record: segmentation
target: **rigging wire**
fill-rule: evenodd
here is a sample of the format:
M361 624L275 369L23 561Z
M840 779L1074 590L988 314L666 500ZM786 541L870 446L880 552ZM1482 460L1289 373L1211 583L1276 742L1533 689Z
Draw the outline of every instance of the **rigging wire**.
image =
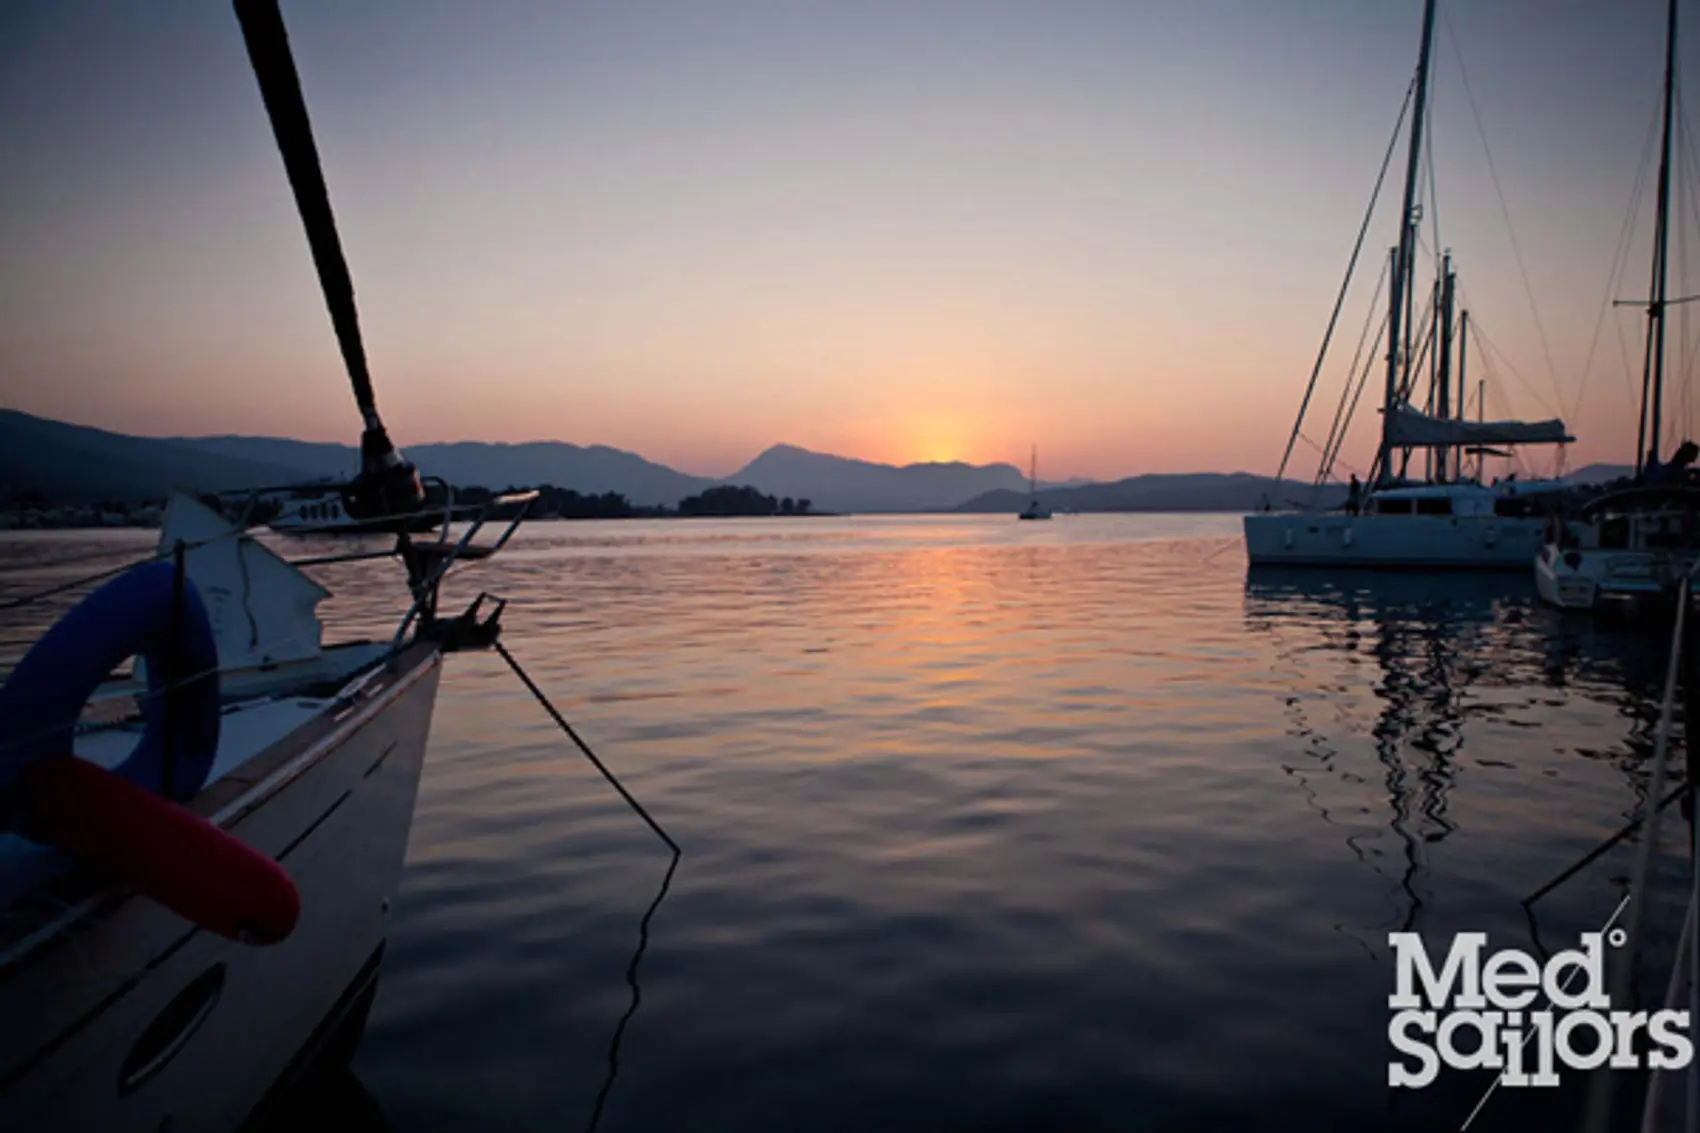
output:
M1508 355L1489 339L1481 328L1479 318L1472 317L1469 331L1482 351L1482 355L1486 360L1490 351L1499 358L1509 372L1539 405L1543 411L1555 417L1563 416L1553 406L1517 368L1510 360ZM1458 284L1459 293L1463 292L1462 284Z
M1282 478L1307 411L1350 285L1387 171L1414 94L1416 79L1414 75L1407 88L1395 126L1376 178L1373 190L1356 238L1345 275L1335 301L1318 355L1309 379L1292 432L1277 470L1276 479Z
M1636 223L1644 195L1654 147L1656 143L1662 100L1662 95L1650 117L1635 180L1631 190L1629 206L1625 215L1607 284L1579 380L1576 402L1576 413L1580 412L1596 354L1600 336L1608 315L1617 308L1616 298L1621 288L1635 234ZM1626 396L1632 409L1636 403L1636 394L1627 344L1623 336L1622 319L1613 319L1614 330L1620 347Z
M1682 106L1680 79L1679 73L1677 95L1680 161L1686 166L1688 177L1677 179L1690 216L1700 231L1700 194L1694 193L1694 186L1700 182L1700 159L1696 158L1693 140ZM1683 332L1680 336L1687 361L1682 373L1683 422L1690 437L1694 435L1694 407L1692 393L1692 379L1700 344L1686 331L1690 322L1687 304L1682 304ZM1686 231L1679 226L1680 258L1685 262L1679 271L1679 283L1685 295L1692 291L1686 266Z
M1465 93L1483 147L1488 169L1507 228L1511 246L1533 317L1555 395L1562 404L1563 398L1549 341L1535 298L1529 274L1516 233L1507 201L1493 158L1482 119L1469 82L1462 52L1454 29L1442 10L1442 17L1459 66L1461 85Z
M1358 403L1370 375L1375 368L1376 356L1387 333L1388 321L1383 319L1360 376L1347 411L1348 422L1354 414ZM1334 463L1338 462L1339 454L1345 439L1345 431L1343 428L1336 439L1334 454L1329 460L1326 468L1319 472L1319 484L1332 469Z
M1368 308L1351 364L1347 369L1346 377L1329 431L1324 443L1324 466L1320 468L1316 483L1320 484L1325 478L1333 459L1327 455L1344 439L1344 429L1350 426L1350 419L1341 420L1353 388L1354 377L1358 374L1372 326L1376 325L1378 314L1384 327L1386 314L1379 311L1380 300L1387 284L1388 275L1384 272L1377 272L1378 284ZM1376 346L1381 342L1378 335Z

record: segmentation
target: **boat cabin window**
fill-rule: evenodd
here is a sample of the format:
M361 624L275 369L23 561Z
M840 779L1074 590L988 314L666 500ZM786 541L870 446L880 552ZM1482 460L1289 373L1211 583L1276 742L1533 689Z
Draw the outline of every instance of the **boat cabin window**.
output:
M1408 498L1377 498L1372 501L1372 511L1376 514L1392 515L1397 514L1411 514L1413 501Z
M1452 515L1451 499L1445 497L1419 497L1416 501L1416 513L1422 515Z
M1665 548L1670 549L1692 547L1695 543L1695 534L1685 522L1685 518L1680 513L1656 517L1644 531L1643 542L1649 548Z

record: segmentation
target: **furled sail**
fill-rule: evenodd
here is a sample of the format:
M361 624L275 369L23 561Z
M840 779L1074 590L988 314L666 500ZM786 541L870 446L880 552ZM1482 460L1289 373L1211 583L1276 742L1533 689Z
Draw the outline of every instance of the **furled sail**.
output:
M1394 407L1388 435L1392 447L1432 447L1570 443L1574 440L1560 419L1532 422L1510 420L1481 422L1435 417L1415 409L1406 403Z

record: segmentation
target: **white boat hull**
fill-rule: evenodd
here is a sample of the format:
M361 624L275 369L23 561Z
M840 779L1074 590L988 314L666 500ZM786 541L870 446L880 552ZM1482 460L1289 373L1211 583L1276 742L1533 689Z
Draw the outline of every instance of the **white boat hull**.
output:
M0 974L0 1128L10 1131L91 1129L111 1133L228 1133L250 1118L345 993L373 977L369 968L385 937L388 909L399 884L441 668L441 653L416 645L395 672L373 680L358 701L309 725L323 732L281 741L276 759L263 755L198 796L193 807L284 865L301 893L301 918L290 938L269 948L237 944L194 926L145 897L117 894L99 897L42 933L39 943L12 946Z
M1672 595L1682 574L1693 566L1697 555L1692 552L1662 551L1657 552L1615 549L1561 549L1546 543L1541 549L1534 564L1536 588L1542 600L1560 609L1590 611L1605 607L1632 608Z
M1527 570L1537 555L1547 524L1545 519L1489 516L1263 513L1243 517L1248 561L1254 566L1493 569Z
M1536 590L1540 598L1549 605L1568 610L1588 610L1594 607L1598 599L1598 588L1595 579L1566 569L1549 544L1537 556L1534 566Z

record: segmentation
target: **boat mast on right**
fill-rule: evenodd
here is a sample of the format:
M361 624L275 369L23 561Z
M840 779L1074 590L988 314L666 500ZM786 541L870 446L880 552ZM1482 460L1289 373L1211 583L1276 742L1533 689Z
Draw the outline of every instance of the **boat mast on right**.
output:
M1647 606L1662 606L1673 597L1683 576L1700 560L1700 481L1692 466L1700 450L1691 439L1683 441L1668 460L1661 460L1666 360L1665 315L1673 301L1668 297L1668 256L1672 165L1677 82L1677 0L1669 0L1666 29L1661 144L1649 299L1646 303L1647 334L1634 473L1589 502L1576 520L1552 520L1533 564L1537 589L1544 601L1567 610L1633 612Z

